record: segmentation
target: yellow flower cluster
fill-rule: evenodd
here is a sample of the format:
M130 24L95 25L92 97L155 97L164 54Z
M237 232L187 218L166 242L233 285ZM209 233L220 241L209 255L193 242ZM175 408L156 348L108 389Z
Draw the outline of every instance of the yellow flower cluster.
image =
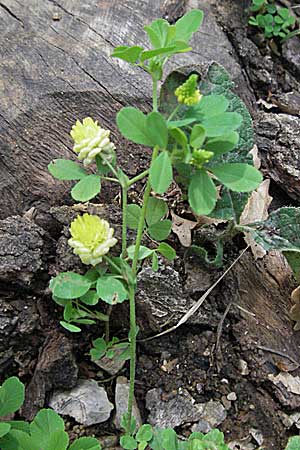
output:
M89 165L95 159L97 155L103 156L110 163L114 157L115 145L109 140L110 131L104 129L95 121L89 117L84 119L82 123L78 120L76 121L76 125L73 126L70 134L75 143L73 148L74 152L78 154L78 159L83 161L84 166ZM102 161L105 165L105 160Z
M192 74L187 80L187 81L178 87L175 91L175 95L177 96L178 102L184 104L188 106L192 106L196 104L198 104L202 97L201 93L197 87L198 75L194 74Z
M117 242L117 239L113 237L114 233L114 229L110 227L109 223L105 220L99 218L98 216L85 213L81 216L77 216L71 224L70 231L72 237L69 239L68 244L74 249L74 253L80 257L81 261L85 264L90 264L94 266L102 261L102 257L109 252L110 248L114 246Z

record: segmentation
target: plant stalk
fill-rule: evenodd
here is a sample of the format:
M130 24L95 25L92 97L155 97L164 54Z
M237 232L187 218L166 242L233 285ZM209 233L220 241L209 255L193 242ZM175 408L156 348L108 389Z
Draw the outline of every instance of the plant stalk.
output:
M127 419L126 428L126 433L130 435L132 414L132 409L134 396L136 361L136 322L135 299L135 287L130 284L129 289L130 317L130 377L128 401ZM135 246L134 257L133 256L132 268L133 276L136 277L137 272L138 256L142 238L144 229L144 225L147 205L151 191L151 186L149 176L148 176L146 187L143 198L143 204L139 221ZM153 85L153 111L158 111L157 92L157 80L152 77ZM152 155L151 164L157 158L159 147L155 146Z
M130 429L132 414L132 408L134 396L135 377L136 357L136 323L135 300L135 291L133 286L130 286L129 292L130 312L130 377L128 401L127 422L126 433L130 435ZM132 266L133 276L135 277L137 273L138 256L142 238L144 229L144 224L147 206L151 190L151 185L148 177L147 183L143 198L143 204L140 218L138 226L135 248ZM158 155L158 148L157 146L153 148L152 159L152 163Z
M127 197L128 187L126 186L122 186L122 236L122 250L121 257L125 259L126 254L127 244Z

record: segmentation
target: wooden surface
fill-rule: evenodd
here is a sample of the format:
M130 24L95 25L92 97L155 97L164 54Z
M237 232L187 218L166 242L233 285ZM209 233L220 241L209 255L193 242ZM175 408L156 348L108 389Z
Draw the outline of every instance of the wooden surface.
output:
M50 204L62 204L70 197L64 183L58 183L47 173L47 165L52 158L69 157L72 153L69 132L74 121L89 116L99 120L104 127L111 128L114 140L117 144L119 156L129 175L135 173L138 165L142 168L148 150L124 142L116 132L115 115L123 105L138 105L145 110L150 108L151 85L148 74L140 68L133 68L127 63L109 57L114 46L128 44L147 46L143 26L158 17L165 17L172 21L191 7L199 7L206 11L205 20L200 32L196 34L192 43L193 49L191 53L174 58L168 69L180 65L215 60L223 65L229 70L241 93L248 103L254 103L254 98L240 67L235 58L233 48L214 17L210 0L192 1L127 0L123 1L85 0L0 0L0 178L1 218L24 211L33 206L47 209Z

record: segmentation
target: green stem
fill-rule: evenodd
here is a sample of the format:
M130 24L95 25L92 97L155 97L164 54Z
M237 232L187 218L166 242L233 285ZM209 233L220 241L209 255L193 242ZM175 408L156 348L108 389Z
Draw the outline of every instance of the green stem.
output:
M135 287L130 283L129 288L130 318L130 377L128 401L126 433L130 434L133 401L134 397L136 361L136 323L135 300ZM137 271L138 256L144 229L144 224L147 206L151 190L149 175L148 176L146 187L143 198L143 204L139 221L138 226L134 255L132 265L133 275L135 278ZM158 111L157 96L157 80L152 77L153 85L153 111ZM153 150L151 163L155 160L158 154L158 147L156 146Z
M115 270L121 274L122 274L122 271L118 265L114 263L112 259L108 256L106 255L103 257L106 262L110 265L115 268Z
M135 275L136 275L137 270L138 256L142 238L144 229L144 225L146 212L148 201L150 194L151 190L151 186L150 182L149 177L148 178L143 198L143 204L139 221L136 240L135 248L132 266L134 276ZM151 163L156 159L158 152L158 147L154 147L154 149L152 155L152 159Z
M142 179L149 174L149 169L146 170L142 172L141 173L130 180L128 181L127 186L129 187L131 186Z
M102 159L104 163L108 166L111 171L115 176L118 180L119 178L117 171L115 169L105 157L101 156Z
M128 399L127 415L126 432L127 434L131 434L130 429L131 429L132 411L134 396L135 379L136 363L136 325L135 302L135 291L133 286L130 286L129 291L130 315L130 379Z
M122 224L122 250L121 257L125 259L126 254L127 242L127 197L128 187L126 186L122 186L122 219L123 217Z
M179 105L178 105L169 116L167 120L168 122L171 121L174 116L175 116L179 109Z
M132 415L132 408L134 396L135 375L136 359L136 324L135 301L135 292L134 287L130 285L129 290L130 316L130 377L128 401L127 422L126 432L130 435L130 427ZM147 206L151 190L151 184L148 176L146 187L143 198L143 204L137 232L134 255L132 265L133 275L135 278L137 271L138 256L144 229L144 224ZM154 147L152 155L152 162L157 157L158 151L158 147Z
M101 175L101 178L104 180L113 182L120 183L120 181L116 178L108 177Z
M153 111L157 112L158 111L158 107L157 92L157 80L153 77L152 76L153 86Z
M105 323L105 340L107 344L110 340L110 320L109 320ZM109 319L110 319L110 318L112 311L112 305L109 305L108 309L107 310L107 315Z

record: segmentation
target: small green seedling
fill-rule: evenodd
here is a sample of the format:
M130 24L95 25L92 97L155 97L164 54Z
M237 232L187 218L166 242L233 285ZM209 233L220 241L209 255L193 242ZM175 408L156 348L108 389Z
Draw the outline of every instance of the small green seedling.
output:
M300 33L298 26L298 22L296 22L296 18L291 14L288 8L278 8L274 3L267 0L252 0L252 4L250 10L256 14L249 18L249 24L262 30L266 39L280 38L282 42ZM298 29L294 30L296 24Z

